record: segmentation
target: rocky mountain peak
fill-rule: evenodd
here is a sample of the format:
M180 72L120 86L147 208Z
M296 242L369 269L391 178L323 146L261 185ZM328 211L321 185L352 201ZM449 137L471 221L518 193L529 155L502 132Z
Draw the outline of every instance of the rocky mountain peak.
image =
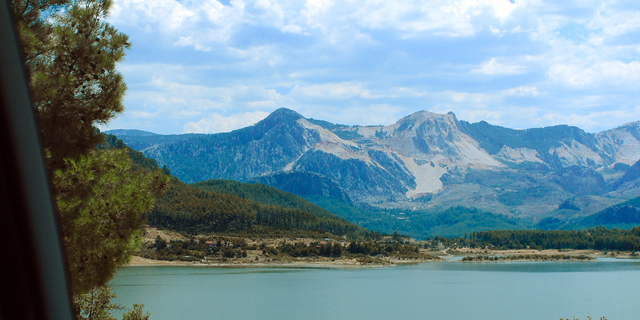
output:
M261 121L274 122L278 122L283 123L281 122L289 123L294 122L304 117L296 111L286 108L279 108L273 112L268 116Z
M401 119L396 122L396 125L401 126L404 124L411 124L427 122L442 121L452 123L458 122L455 116L452 112L445 114L441 114L423 110L414 113Z

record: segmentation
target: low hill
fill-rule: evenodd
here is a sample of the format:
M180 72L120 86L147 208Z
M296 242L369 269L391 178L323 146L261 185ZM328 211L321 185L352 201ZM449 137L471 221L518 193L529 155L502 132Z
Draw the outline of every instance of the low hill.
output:
M629 229L640 225L640 197L638 197L610 207L595 214L586 217L577 223L577 226L586 228L598 226L603 226L609 228L616 228Z
M281 206L263 204L231 194L225 194L213 191L207 191L185 184L174 178L171 182L168 192L157 199L156 206L148 216L149 224L153 226L190 233L225 232L235 231L244 232L267 231L275 229L284 230L319 230L340 236L346 236L355 238L366 233L365 229L344 220L326 211L321 212L317 215L297 208L288 208ZM262 199L269 203L269 198L263 197Z
M545 219L536 225L536 229L549 230L575 230L591 228L600 226L608 228L630 229L635 227L640 226L640 196L636 198L611 206L594 214L584 217L574 221L566 221L552 217Z
M339 218L334 214L316 205L305 199L288 192L283 191L276 188L261 184L243 183L231 180L210 180L189 185L195 188L206 191L225 194L229 194L261 204L281 207L291 209L296 209L308 212L322 218L339 219L346 222L346 220Z

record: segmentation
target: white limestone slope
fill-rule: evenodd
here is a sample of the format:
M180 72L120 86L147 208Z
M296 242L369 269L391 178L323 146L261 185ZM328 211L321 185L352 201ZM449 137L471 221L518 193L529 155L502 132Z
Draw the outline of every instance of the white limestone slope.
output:
M385 152L393 159L401 159L401 166L406 168L415 179L416 187L406 192L407 197L413 197L442 190L441 176L450 170L459 167L484 169L501 168L505 166L480 148L477 142L459 130L455 116L451 114L438 114L425 111L421 111L404 118L392 125L382 126L356 127L358 133L373 142L373 146L361 146L352 141L341 139L330 131L302 119L298 122L308 129L315 130L321 137L322 141L313 146L314 149L329 153L344 159L359 159L370 165L374 165L385 168L368 157L368 150L375 150Z
M357 159L371 165L375 165L371 158L369 157L367 152L361 148L358 144L352 141L342 139L332 132L322 127L312 123L305 119L303 117L297 121L304 129L315 131L320 137L320 141L310 147L314 150L319 150L329 154L331 154L345 160L352 159ZM288 166L293 167L294 163L290 163Z
M640 159L640 121L628 123L616 128L598 133L596 137L603 152L605 154L613 159L613 163L624 163L630 165L632 165Z
M505 145L494 157L500 159L516 163L529 162L537 162L542 163L543 161L539 157L538 151L528 148L511 148Z
M563 166L566 167L574 165L583 166L594 166L599 167L607 164L600 154L585 145L573 140L570 144L562 143L559 147L551 149L549 152L558 156Z

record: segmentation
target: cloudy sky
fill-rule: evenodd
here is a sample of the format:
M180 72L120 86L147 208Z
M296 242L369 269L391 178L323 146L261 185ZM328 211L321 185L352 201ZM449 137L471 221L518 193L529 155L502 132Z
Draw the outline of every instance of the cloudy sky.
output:
M640 119L640 1L542 0L408 0L399 1L263 0L114 0L110 21L117 29L129 35L133 46L119 67L129 87L125 100L126 111L109 124L108 129L132 128L167 134L193 132L211 133L229 131L255 123L279 107L294 109L306 117L350 125L392 124L402 117L421 110L443 113L453 111L459 119L474 122L484 120L493 124L514 128L525 128L564 124L576 125L590 132L598 132Z

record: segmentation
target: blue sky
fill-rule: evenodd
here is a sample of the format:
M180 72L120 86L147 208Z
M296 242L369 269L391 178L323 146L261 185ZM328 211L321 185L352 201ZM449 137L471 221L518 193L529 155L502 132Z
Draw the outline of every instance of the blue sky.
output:
M598 132L640 119L640 1L457 0L401 1L261 0L199 1L181 0L114 0L110 21L119 30L129 35L133 46L118 68L128 85L124 112L108 124L108 129L139 129L166 134L193 132L215 133L229 131L255 123L279 107L294 109L307 117L352 125L390 124L420 109L441 113L453 111L459 119L473 122L482 121L512 128L527 128L563 124L575 125L590 132Z

